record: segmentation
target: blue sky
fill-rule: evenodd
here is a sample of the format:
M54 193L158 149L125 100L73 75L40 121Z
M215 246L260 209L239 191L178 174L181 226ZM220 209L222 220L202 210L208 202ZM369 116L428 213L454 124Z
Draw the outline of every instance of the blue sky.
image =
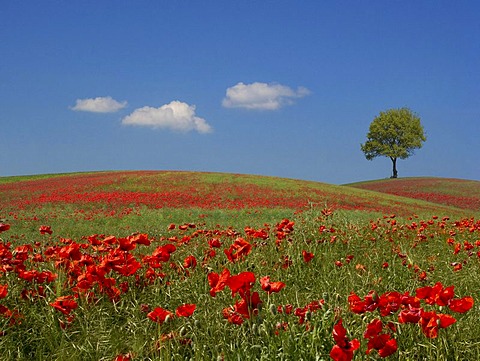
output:
M412 157L398 162L399 176L437 176L480 180L480 21L480 1L228 1L4 1L0 5L0 176L81 171L150 169L207 171L255 174L303 179L337 184L390 177L391 161L385 157L367 161L360 149L371 122L379 112L392 108L407 107L419 115L427 135L427 142Z

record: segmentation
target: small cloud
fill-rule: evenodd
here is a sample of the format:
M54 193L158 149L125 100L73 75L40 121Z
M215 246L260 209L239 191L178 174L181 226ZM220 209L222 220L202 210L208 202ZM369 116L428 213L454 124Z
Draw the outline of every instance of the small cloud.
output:
M116 112L121 109L127 107L127 102L118 102L109 96L107 97L102 97L83 99L76 99L76 105L70 109L76 111L81 111L101 113L111 113Z
M146 106L135 110L129 115L122 119L122 124L129 125L143 126L153 128L163 128L181 132L196 131L200 133L208 133L212 131L212 127L202 118L195 116L195 106L179 101L173 101L158 108Z
M228 108L243 108L255 110L276 110L283 106L293 104L293 99L303 97L311 93L306 87L298 87L296 91L287 86L274 83L266 84L268 83L255 82L251 84L245 84L241 82L227 89L226 92L226 96L223 100L222 105Z

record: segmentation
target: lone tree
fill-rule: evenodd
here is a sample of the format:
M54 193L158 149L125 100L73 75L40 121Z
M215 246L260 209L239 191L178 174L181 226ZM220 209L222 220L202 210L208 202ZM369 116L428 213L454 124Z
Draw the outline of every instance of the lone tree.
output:
M370 125L365 144L361 144L361 149L364 153L367 160L371 160L378 156L382 156L389 157L393 164L393 173L392 178L397 178L398 174L396 166L396 162L398 158L405 159L414 154L414 149L418 149L422 147L422 142L426 141L423 127L420 122L420 118L408 108L402 108L398 109L390 109L381 113L374 119Z

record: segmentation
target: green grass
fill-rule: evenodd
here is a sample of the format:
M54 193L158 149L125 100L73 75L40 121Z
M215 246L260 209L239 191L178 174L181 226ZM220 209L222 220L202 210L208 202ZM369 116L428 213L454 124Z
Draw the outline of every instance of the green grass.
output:
M16 246L32 244L28 259L23 262L27 270L52 271L59 276L54 282L42 285L19 279L17 272L7 267L0 274L0 285L8 284L8 294L0 303L10 310L17 310L21 317L0 317L0 360L112 360L120 354L132 354L134 360L327 360L334 343L332 332L335 323L341 317L350 339L359 338L362 347L355 353L355 360L379 360L375 350L368 357L365 353L367 343L363 336L367 324L375 318L394 323L398 330L392 335L398 341L398 351L388 358L392 360L480 360L478 300L480 296L479 250L480 226L470 212L431 203L372 192L299 181L219 174L189 174L172 172L163 174L121 175L110 187L147 190L159 184L170 184L180 178L179 188L205 184L225 188L250 184L303 194L299 189L322 189L326 198L299 211L291 208L251 208L233 209L184 207L155 209L139 205L131 207L108 204L75 204L49 203L20 210L9 209L7 203L0 203L0 218L7 218L11 228L0 235L4 245L9 244L15 258ZM64 330L59 324L67 318L49 305L58 297L72 294L79 275L55 266L57 258L48 258L51 250L73 243L88 245L87 237L96 234L125 237L138 233L147 233L153 242L150 246L137 245L135 249L128 252L144 265L134 276L124 276L110 270L106 276L114 279L117 287L124 281L130 287L114 302L96 286L92 289L95 299L90 301L80 295L74 319ZM439 305L422 305L426 309L453 315L458 321L448 328L440 329L437 338L427 338L416 324L399 324L397 314L381 317L378 311L355 315L349 308L348 297L352 291L363 298L373 289L378 295L391 291L415 293L416 288L438 283L448 286L455 285L455 297L473 296L476 305L468 312L459 314ZM257 315L245 320L242 325L232 325L223 316L221 311L241 299L227 287L212 298L207 276L211 272L220 273L225 268L235 275L246 271L253 272L257 278L252 290L258 292L263 303ZM141 259L166 243L174 243L177 249L158 271L165 275L150 284L145 279L146 266ZM162 325L151 321L144 310L161 307L173 312L182 303L195 303L197 307L193 315L187 318L175 317ZM229 262L224 252L239 236L252 244L252 251L237 263ZM322 309L307 314L304 324L300 324L298 316L277 313L277 307L289 305L298 308L323 299ZM261 289L259 279L266 275L287 285L278 293L268 294ZM107 252L86 245L81 253L92 256L98 266ZM223 242L215 257L202 262L213 237ZM294 222L293 230L282 238L277 232L277 226L285 217ZM379 209L392 209L386 216L370 207L363 210L354 206L366 201L370 204L381 203ZM351 205L353 209L334 209L332 214L326 216L324 207L334 202ZM195 256L198 263L196 269L185 269L182 262L189 255ZM248 234L249 228L265 231L269 238L261 239ZM44 287L45 297L32 296L21 297L22 293L39 291L39 285ZM54 234L40 235L40 225L51 225ZM312 252L315 256L308 264L303 260L302 251ZM398 210L412 209L411 215L390 217ZM41 254L46 261L34 262L34 254ZM0 266L8 266L8 259L3 254ZM195 228L180 229L182 224L195 224ZM455 270L454 264L462 264L462 270ZM455 254L455 244L461 244L460 250ZM169 230L169 224L175 224L175 229ZM117 243L106 249L117 249Z

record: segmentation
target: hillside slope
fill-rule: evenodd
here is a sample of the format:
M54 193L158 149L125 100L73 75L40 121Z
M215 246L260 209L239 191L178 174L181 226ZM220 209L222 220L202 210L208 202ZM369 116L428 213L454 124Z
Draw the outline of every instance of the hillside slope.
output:
M424 178L409 178L389 179L349 184L346 186L388 194L417 199L468 210L480 211L480 181L445 178L422 177Z
M0 178L0 218L6 214L34 208L49 207L63 207L67 205L82 211L100 208L104 210L113 209L117 212L143 206L156 209L165 208L238 209L278 208L297 210L302 210L314 205L322 208L355 210L388 214L408 215L425 213L443 215L457 215L463 213L459 209L411 198L404 198L379 192L376 183L371 183L373 191L367 190L368 183L363 187L358 185L349 187L307 181L261 176L234 174L173 171L130 171L126 172L104 172Z

